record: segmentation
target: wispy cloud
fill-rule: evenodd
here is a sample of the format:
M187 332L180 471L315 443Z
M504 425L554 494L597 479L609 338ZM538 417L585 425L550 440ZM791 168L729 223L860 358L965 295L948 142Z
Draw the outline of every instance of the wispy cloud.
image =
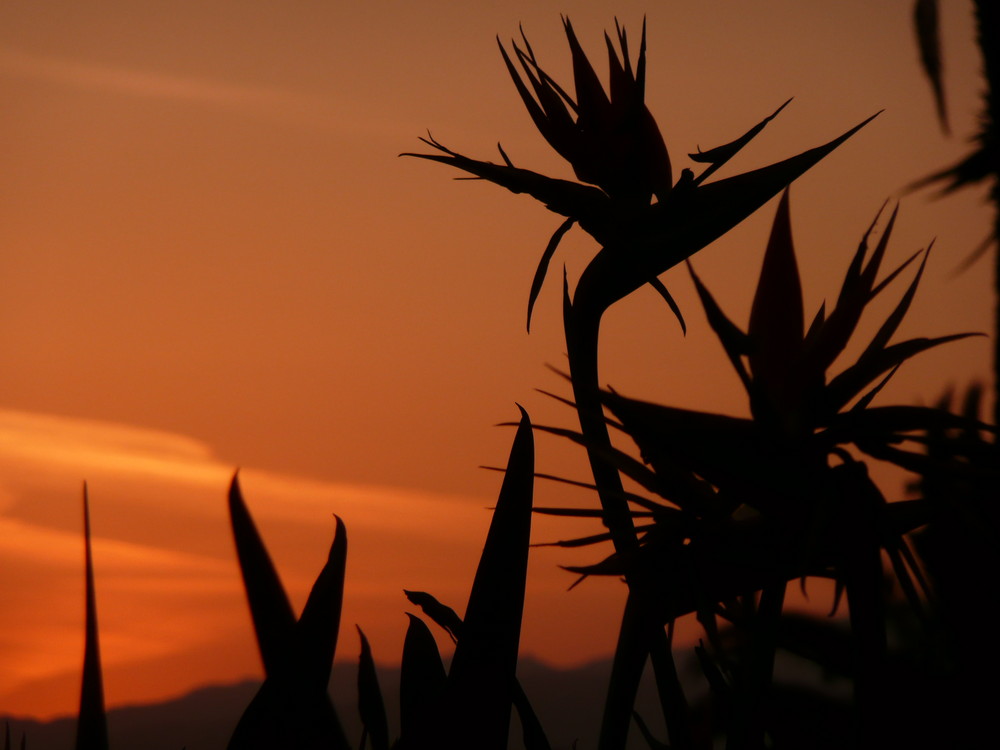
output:
M45 715L71 712L76 702L82 646L83 600L81 482L88 479L102 645L110 704L159 699L206 683L238 679L257 672L258 662L227 519L226 487L233 468L204 443L191 437L120 424L0 409L0 586L4 604L0 624L0 708L18 713ZM312 480L249 469L240 470L245 496L295 607L301 607L333 539L335 512L347 525L350 546L340 654L352 658L356 623L363 625L381 661L399 659L405 627L403 588L427 590L459 609L465 602L489 523L492 500L381 486ZM624 589L613 582L563 593L573 578L556 567L572 561L565 550L537 550L528 597L523 644L524 652L576 661L601 655L617 629L617 597ZM559 624L565 617L588 624L569 641ZM538 541L553 539L552 526L535 529Z
M316 104L320 101L276 88L230 84L198 78L138 70L29 52L6 46L0 46L0 69L9 74L51 81L85 88L98 89L137 96L217 103L262 106Z
M0 44L0 74L48 82L76 88L121 95L241 110L262 117L317 127L343 126L359 118L344 101L334 102L328 97L292 91L272 86L238 84L197 77L150 71L36 53Z
M127 425L9 410L0 410L0 462L8 461L16 465L41 464L50 470L79 472L83 467L89 471L164 476L205 481L217 481L229 472L228 468L213 457L209 446L186 436Z
M173 654L201 654L185 662L187 669L168 678L151 674L147 685L132 685L127 696L108 691L112 704L141 695L153 698L208 682L239 678L255 672L258 666L226 515L226 486L233 469L204 443L185 436L119 424L0 409L0 584L7 616L0 617L0 706L7 710L37 713L68 712L73 706L49 704L39 684L78 680L82 619L81 482L88 478L104 659L108 670L135 673L137 665ZM247 469L242 476L246 497L293 600L300 607L332 541L335 512L347 522L351 548L344 625L344 643L351 643L353 623L363 623L370 636L392 645L386 653L398 656L404 631L402 587L433 589L448 601L463 602L489 518L481 500L390 488L308 480ZM231 661L218 664L205 657L213 645ZM242 671L233 672L233 644L241 644Z

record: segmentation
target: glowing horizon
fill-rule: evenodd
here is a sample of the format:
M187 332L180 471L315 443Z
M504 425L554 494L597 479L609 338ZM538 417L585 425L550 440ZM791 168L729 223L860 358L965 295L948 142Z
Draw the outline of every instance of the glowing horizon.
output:
M81 494L73 476L88 477L102 651L110 707L180 694L199 685L259 676L259 661L232 546L225 506L226 488L233 469L218 460L206 446L182 436L116 424L0 411L0 468L3 474L0 526L0 570L17 572L0 580L8 600L7 611L19 614L0 620L0 643L5 643L5 671L0 677L0 704L8 712L49 718L74 712L82 652L83 598ZM382 663L398 663L405 631L405 611L413 609L402 595L402 588L427 590L462 609L491 514L480 500L395 488L302 479L243 468L239 471L249 504L295 606L300 608L333 538L332 512L346 520L349 543L348 574L339 660L354 659L354 623L363 625ZM553 566L543 571L535 563L531 582L523 652L551 664L578 664L603 655L603 642L581 632L571 648L551 654L546 646L565 638L531 607L565 591L574 578ZM563 606L588 618L605 637L613 635L616 613L601 605L607 591L599 590L569 595ZM169 658L186 667L145 685L129 684L144 664L158 664ZM536 538L552 540L552 525L542 522ZM456 538L445 520L467 531ZM213 663L203 663L206 652L222 656ZM47 475L39 481L37 466L46 466Z

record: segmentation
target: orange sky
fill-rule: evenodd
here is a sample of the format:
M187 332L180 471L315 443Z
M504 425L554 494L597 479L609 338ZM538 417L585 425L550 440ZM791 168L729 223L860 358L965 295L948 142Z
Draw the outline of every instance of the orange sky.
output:
M794 185L791 211L809 309L835 290L849 255L879 206L904 184L963 155L964 143L940 135L912 41L909 0L802 3L794 0L584 3L319 2L59 2L0 4L0 500L0 710L48 715L74 710L82 642L81 481L89 480L108 703L158 698L209 680L232 680L259 670L224 516L224 489L234 466L244 466L246 494L295 600L300 602L330 543L333 511L345 518L351 539L345 627L363 624L379 659L397 661L405 623L402 587L427 589L461 606L500 481L477 465L503 463L513 432L491 426L517 416L513 401L524 403L536 421L572 425L572 414L532 390L566 388L544 365L563 365L558 285L550 278L537 307L531 337L522 329L528 288L537 258L559 221L531 201L488 185L455 181L445 167L395 157L426 131L468 155L494 159L497 139L519 166L570 176L531 127L493 41L524 28L548 72L568 83L568 56L557 13L568 12L586 48L603 57L602 31L617 16L631 27L649 16L649 102L678 166L688 152L732 139L792 95L796 99L725 172L750 169L824 142L881 108L882 115ZM605 328L605 379L629 395L700 408L741 411L743 400L682 271L663 277L689 318L686 339L655 293L644 290L612 312ZM975 192L932 203L920 195L905 198L890 256L898 261L936 237L935 253L902 336L990 329L991 303L986 266L952 279L953 266L987 233L989 217ZM597 581L566 594L565 553L545 549L534 558L522 651L565 665L610 651L621 586ZM736 320L745 320L773 209L771 205L694 259L700 273ZM988 344L974 338L908 363L883 395L886 399L930 401L949 383L988 375ZM944 9L946 75L955 133L972 132L979 81L969 7L951 2ZM586 477L580 454L544 437L538 444L539 470ZM557 258L574 278L594 248L571 232ZM586 502L591 498L540 483L539 503ZM549 523L534 530L539 541L594 529ZM355 636L345 628L341 655L355 658Z

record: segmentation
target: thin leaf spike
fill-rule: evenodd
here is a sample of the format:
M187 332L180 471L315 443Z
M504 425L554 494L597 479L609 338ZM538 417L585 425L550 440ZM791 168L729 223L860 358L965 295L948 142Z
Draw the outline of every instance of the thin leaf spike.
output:
M682 331L682 334L686 335L687 329L686 323L681 310L678 304L664 284L657 278L650 279L650 284L653 288L666 302L678 321Z
M296 620L287 596L268 553L245 504L236 472L229 487L228 502L231 525L245 590L253 622L260 653L266 674L271 675L287 668L288 648L295 630Z
M342 522L337 518L337 532L326 564L316 580L300 618L296 621L274 567L242 499L235 477L229 491L229 506L235 542L266 675L264 683L241 717L228 744L229 750L253 750L266 747L292 747L304 750L348 750L349 746L327 690L339 626L347 543Z
M301 653L303 676L314 682L318 690L325 690L329 680L335 654L341 615L346 564L347 546L346 528L340 517L336 517L336 534L326 563L314 584L298 622L296 639L302 649Z
M706 315L707 320L723 346L730 361L745 387L749 389L751 380L742 359L743 355L749 353L749 337L725 315L714 298L695 272L690 260L685 260L686 265L699 297Z
M533 308L543 283L550 262L562 238L577 220L571 217L563 222L555 231L546 247L533 278L529 294L526 329L530 334L530 326Z
M606 125L610 116L611 103L601 84L597 75L578 40L568 18L564 18L563 22L571 52L577 103L581 118L588 120L588 124L602 126Z
M789 206L789 192L787 188L782 195L774 221L751 311L748 332L753 344L749 362L755 383L762 387L770 402L783 402L789 397L788 386L793 382L793 369L797 364L804 337L804 319L801 287L792 239Z
M701 183L708 177L727 162L753 139L772 120L792 101L791 98L786 101L771 114L734 141L705 151L699 151L688 156L695 162L707 163L710 165L704 172L697 177L696 183Z
M872 255L862 275L862 287L866 290L873 290L875 279L885 255L888 245L899 211L899 204L897 203L889 217L886 226ZM870 293L874 295L874 290Z
M507 746L526 579L531 516L534 464L532 426L527 413L521 408L522 417L515 437L505 475L474 581L461 634L457 644L447 684L442 748L454 749L476 747L485 750L504 750Z
M808 339L810 367L817 373L823 374L841 353L852 336L866 306L875 294L874 282L885 254L898 212L898 204L894 209L870 258L865 262L869 242L885 206L884 204L864 235L850 264L834 307L824 323Z
M361 642L361 651L358 678L358 697L359 713L366 732L371 741L372 750L389 750L389 735L385 707L378 681L371 649L368 641L361 628L357 627Z
M100 655L90 528L88 491L85 483L83 489L83 504L85 555L86 603L85 650L79 711L75 744L76 750L106 750L109 746Z
M911 303L923 274L929 254L929 247L913 279L896 307L877 332L861 357L884 349L902 321Z

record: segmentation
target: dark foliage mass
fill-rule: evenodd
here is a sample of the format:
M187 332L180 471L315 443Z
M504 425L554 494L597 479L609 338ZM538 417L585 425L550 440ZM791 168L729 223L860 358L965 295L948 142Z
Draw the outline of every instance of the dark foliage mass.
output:
M788 101L730 142L689 156L693 163L677 172L645 100L647 31L643 27L634 64L624 28L606 38L611 83L605 90L567 19L574 82L572 95L546 73L525 36L499 51L519 95L543 139L572 166L577 181L552 178L515 166L501 147L499 164L459 155L428 135L431 152L408 155L439 162L539 201L562 222L546 246L529 290L527 324L560 239L577 225L599 245L573 290L562 284L571 396L557 398L574 409L579 428L533 425L523 410L464 616L422 590L404 593L421 615L409 614L400 675L400 737L392 737L371 647L362 630L357 688L363 746L378 750L550 748L544 729L516 675L532 512L597 519L604 527L555 545L604 549L593 563L569 569L579 576L619 576L629 588L598 736L581 740L579 747L624 748L632 730L649 748L729 748L982 746L990 737L991 682L999 669L988 614L1000 604L990 582L1000 569L997 540L999 483L996 427L982 416L977 386L953 412L951 395L932 407L882 403L882 388L909 359L972 334L896 340L928 260L929 246L884 273L898 207L879 213L850 253L837 299L807 316L802 299L788 185L863 127L870 118L815 148L742 174L709 180L786 107ZM339 628L347 549L346 525L338 518L330 553L301 614L296 617L234 478L228 498L233 537L266 678L235 728L229 748L352 748L327 690ZM599 387L598 358L601 319L609 308L648 283L657 289L684 326L680 309L658 276L685 261L706 316L747 395L749 418L657 404ZM693 255L781 193L748 321L734 322L694 269ZM86 654L77 748L106 748L88 521ZM585 480L554 477L534 471L534 430L571 440L586 450L593 476ZM952 189L992 176L995 185L994 101L988 93L985 125L968 160L928 178ZM922 56L943 126L947 123L934 2L918 1L916 16ZM835 583L830 619L791 615L784 608L788 586L823 578ZM536 475L589 488L597 495L592 509L532 507ZM781 664L792 656L851 686L847 694L781 682ZM881 461L910 472L910 497L889 497L870 479L870 468ZM892 288L897 299L870 339L857 347L855 334L872 301ZM680 654L671 640L676 619L693 613L705 632L694 653ZM661 718L635 714L635 697L647 663L651 663ZM996 72L989 47L991 3L977 3L988 81ZM446 667L428 621L457 644ZM682 663L697 663L696 685L683 674ZM516 713L521 736L508 737Z

